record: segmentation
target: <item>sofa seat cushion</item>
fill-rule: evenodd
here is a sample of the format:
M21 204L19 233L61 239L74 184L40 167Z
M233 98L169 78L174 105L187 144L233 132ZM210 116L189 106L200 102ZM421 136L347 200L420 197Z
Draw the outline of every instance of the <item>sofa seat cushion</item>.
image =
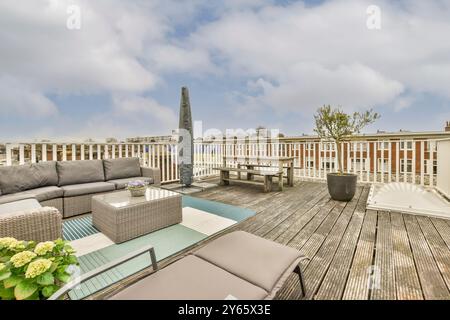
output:
M126 186L126 184L132 181L139 180L144 181L150 184L153 184L153 178L143 177L134 177L130 178L117 179L106 181L109 183L110 183L114 184L116 189L124 189Z
M103 164L102 160L79 160L75 161L61 161L57 162L57 169L59 180L58 185L62 186L80 184L95 182L105 181L104 177L104 173Z
M0 218L4 218L10 214L17 212L31 210L38 209L42 207L36 199L23 199L25 200L14 201L16 202L11 202L3 204L0 204Z
M139 281L110 298L114 300L223 300L227 298L232 298L254 300L264 299L268 294L264 290L245 281L236 276L197 257L189 255Z
M63 190L59 187L53 186L49 186L47 187L43 187L25 191L26 192L18 193L21 194L30 195L37 199L40 202L49 200L63 197Z
M84 195L97 193L111 191L115 190L115 185L110 183L104 182L95 182L93 183L89 183L70 185L65 186L61 187L64 193L64 197L71 197Z
M0 167L0 185L1 195L10 194L47 186L54 186L58 184L58 177L56 169L56 162L51 161L49 162L45 162L23 165Z
M0 205L12 202L28 199L33 199L35 198L34 195L25 193L26 192L20 192L22 193L9 194L0 196Z
M195 255L220 267L270 292L274 289L280 279L297 260L302 257L301 253L297 250L256 236L242 231L236 231L223 236L213 241L194 253Z
M110 180L128 178L132 177L141 176L141 171L139 158L133 157L135 158L127 158L107 159L103 160L104 169L105 173L105 180Z

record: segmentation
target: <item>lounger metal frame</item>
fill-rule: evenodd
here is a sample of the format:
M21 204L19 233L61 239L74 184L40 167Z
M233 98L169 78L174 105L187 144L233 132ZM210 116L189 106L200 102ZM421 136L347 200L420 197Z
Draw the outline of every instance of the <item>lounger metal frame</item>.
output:
M154 248L150 245L142 248L122 257L108 263L100 267L88 272L77 278L69 282L53 294L48 300L57 300L59 299L68 292L76 287L82 283L96 276L117 266L121 264L131 260L147 252L150 254L151 262L152 268L153 266L153 271L157 271L158 267Z
M79 277L71 281L65 285L53 294L48 300L57 300L82 283L97 276L102 273L107 271L119 265L131 260L148 252L150 255L153 272L157 272L158 268L154 247L150 245L133 252L86 273ZM303 274L299 263L292 272L296 273L299 277L299 281L301 293L301 297L305 298L306 294L306 290L304 282ZM300 261L307 260L311 260L304 256Z

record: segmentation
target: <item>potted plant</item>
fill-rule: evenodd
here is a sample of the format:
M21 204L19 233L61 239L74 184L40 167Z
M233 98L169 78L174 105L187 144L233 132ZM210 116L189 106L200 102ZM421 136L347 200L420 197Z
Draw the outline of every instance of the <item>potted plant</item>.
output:
M314 130L322 140L333 140L336 144L336 154L338 161L338 165L337 172L327 174L327 181L328 189L332 199L340 201L350 201L353 197L356 191L357 175L348 173L344 173L341 155L341 146L343 142L350 141L354 134L359 133L366 126L376 121L381 116L371 110L363 112L356 112L351 115L345 113L339 108L333 108L330 105L319 108L315 116L315 123L316 127Z
M37 244L32 241L20 241L11 237L0 238L0 300L44 300L48 298L71 279L72 274L69 270L78 264L74 249L65 241L60 239L53 241L41 242Z
M136 181L131 181L127 184L126 189L130 191L132 197L139 197L144 196L147 188L148 183L144 181L140 180L134 180Z

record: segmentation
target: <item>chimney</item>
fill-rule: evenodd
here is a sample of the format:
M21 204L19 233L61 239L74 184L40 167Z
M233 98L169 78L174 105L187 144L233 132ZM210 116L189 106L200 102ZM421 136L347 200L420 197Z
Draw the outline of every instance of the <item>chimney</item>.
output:
M447 121L446 123L445 132L450 132L450 121Z

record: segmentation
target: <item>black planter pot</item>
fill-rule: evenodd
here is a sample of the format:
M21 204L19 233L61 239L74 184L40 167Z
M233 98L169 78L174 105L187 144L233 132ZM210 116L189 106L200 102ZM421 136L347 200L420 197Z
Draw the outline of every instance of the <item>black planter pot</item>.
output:
M328 190L330 195L334 200L341 201L350 201L354 196L356 191L357 175L353 174L344 174L340 175L336 173L327 173L327 180Z

